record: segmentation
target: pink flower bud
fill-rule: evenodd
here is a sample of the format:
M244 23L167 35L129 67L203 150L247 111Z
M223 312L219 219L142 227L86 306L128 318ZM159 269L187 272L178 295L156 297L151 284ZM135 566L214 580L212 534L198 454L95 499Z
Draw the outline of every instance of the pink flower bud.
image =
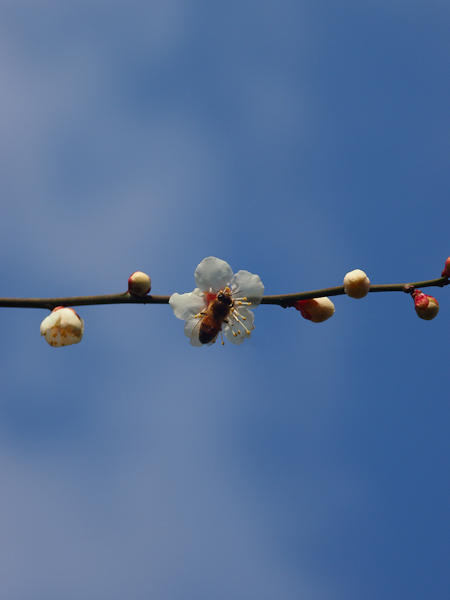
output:
M128 280L128 289L129 293L138 296L145 296L150 292L151 288L151 281L148 275L140 271L136 271L130 276Z
M315 323L319 323L324 321L333 316L335 309L334 304L326 297L323 297L315 299L309 299L296 301L293 305L296 309L300 311L302 315L305 319L310 320Z
M412 294L412 297L414 301L416 313L422 319L427 320L431 320L437 316L439 309L439 303L435 298L425 294L420 290L416 289Z
M365 297L368 293L370 289L370 281L365 272L359 269L356 269L346 274L343 281L344 289L345 293L350 297L357 299Z
M445 267L443 271L442 272L441 276L449 278L450 276L450 257L446 259L445 263Z
M41 324L40 329L41 334L52 347L60 347L75 344L80 342L82 338L84 329L84 322L72 308L64 307L55 307L49 316L45 318Z

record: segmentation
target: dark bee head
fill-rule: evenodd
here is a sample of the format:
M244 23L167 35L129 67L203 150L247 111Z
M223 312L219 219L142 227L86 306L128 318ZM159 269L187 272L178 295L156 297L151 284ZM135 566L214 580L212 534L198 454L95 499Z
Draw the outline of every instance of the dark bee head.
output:
M231 305L232 303L232 299L228 294L221 292L219 292L217 296L217 299L223 302L228 305Z

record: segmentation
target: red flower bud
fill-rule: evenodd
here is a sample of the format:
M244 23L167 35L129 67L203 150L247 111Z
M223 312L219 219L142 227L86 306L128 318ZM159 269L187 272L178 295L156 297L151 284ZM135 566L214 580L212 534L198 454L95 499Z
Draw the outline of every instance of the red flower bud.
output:
M441 276L449 278L450 276L450 257L446 259L445 263L445 267L443 271L442 272Z
M412 294L412 297L414 301L416 313L422 319L427 320L431 320L437 316L439 309L439 304L437 300L433 297L425 294L420 290L416 289Z

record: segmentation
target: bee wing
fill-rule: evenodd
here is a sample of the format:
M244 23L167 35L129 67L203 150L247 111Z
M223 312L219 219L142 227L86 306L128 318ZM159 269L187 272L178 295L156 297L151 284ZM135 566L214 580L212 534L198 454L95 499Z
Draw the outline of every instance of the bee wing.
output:
M198 347L205 345L201 343L198 338L198 328L201 321L201 317L196 319L193 317L186 320L184 327L184 332L186 336L190 338L191 345Z

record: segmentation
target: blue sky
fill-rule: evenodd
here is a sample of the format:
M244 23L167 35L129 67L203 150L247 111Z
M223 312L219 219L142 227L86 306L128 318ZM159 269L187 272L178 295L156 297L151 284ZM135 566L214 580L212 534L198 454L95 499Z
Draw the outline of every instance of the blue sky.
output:
M82 307L86 333L80 345L54 350L38 334L46 310L0 309L4 351L1 369L0 434L0 596L9 599L211 599L406 600L447 598L450 585L448 341L450 301L447 289L435 289L441 312L431 323L417 319L411 298L403 294L371 294L363 300L336 297L336 315L324 324L307 323L295 310L263 305L255 310L256 332L241 346L193 348L169 306ZM4 1L0 21L0 185L2 205L0 224L2 296L37 297L117 293L125 290L128 276L137 269L150 274L154 294L192 291L196 264L211 254L260 276L269 295L340 285L346 272L364 268L373 283L406 282L438 277L449 254L450 5L443 1L243 2L212 3L176 0L153 2Z

